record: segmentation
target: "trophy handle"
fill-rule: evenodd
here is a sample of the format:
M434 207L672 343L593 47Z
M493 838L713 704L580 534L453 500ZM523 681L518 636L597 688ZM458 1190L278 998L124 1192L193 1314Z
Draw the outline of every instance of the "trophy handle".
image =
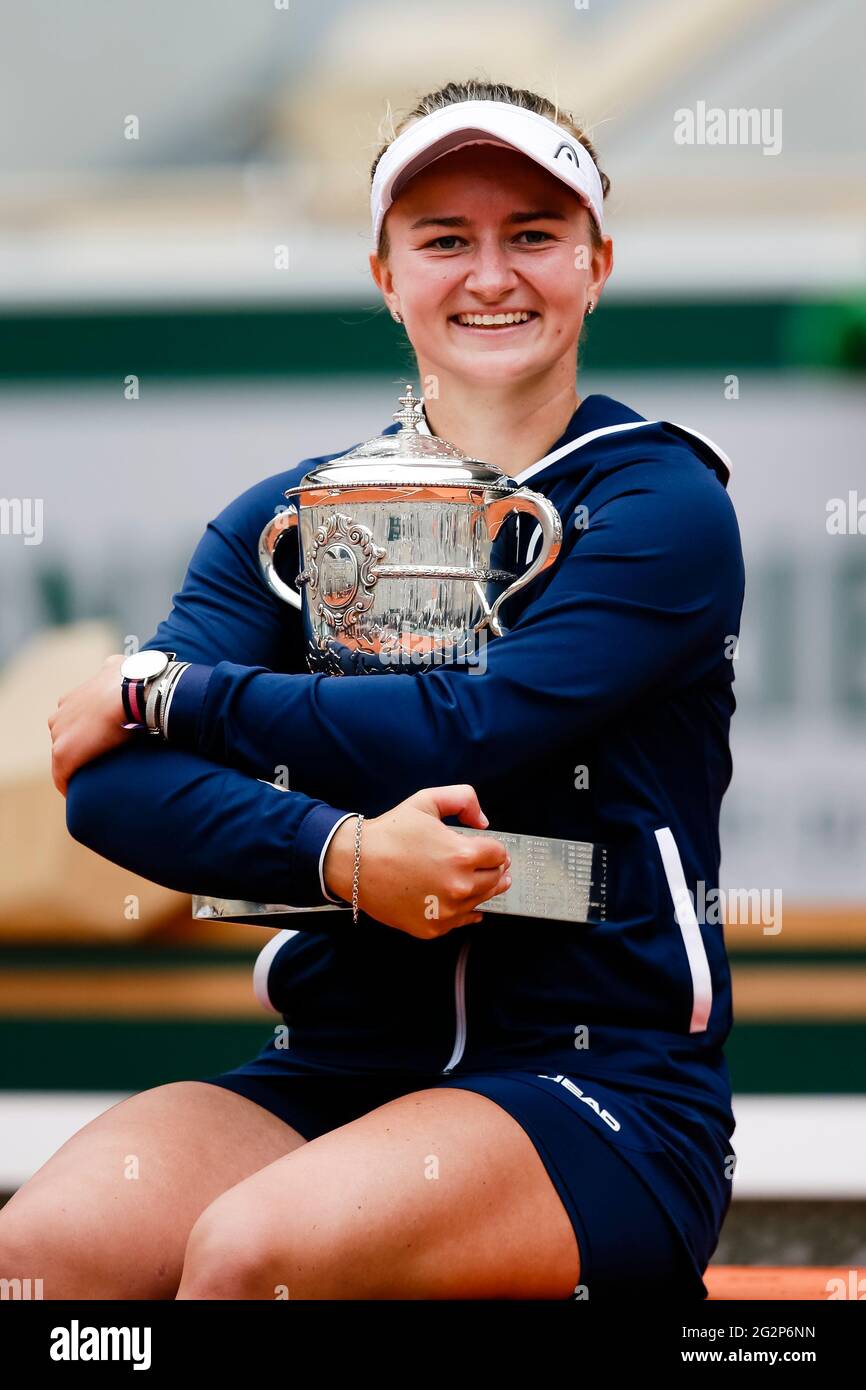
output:
M289 507L276 514L274 518L266 524L260 535L258 549L260 565L269 586L279 597L299 610L302 610L302 597L292 585L288 584L277 574L274 563L275 550L279 541L288 530L298 527L298 514L293 508Z
M478 624L478 629L489 627L494 636L502 636L506 630L497 616L503 602L526 585L557 559L562 539L562 523L558 511L546 497L527 488L522 488L486 505L486 512L489 534L493 540L507 517L515 512L527 513L536 517L541 527L542 537L538 555L531 565L497 598L489 612Z

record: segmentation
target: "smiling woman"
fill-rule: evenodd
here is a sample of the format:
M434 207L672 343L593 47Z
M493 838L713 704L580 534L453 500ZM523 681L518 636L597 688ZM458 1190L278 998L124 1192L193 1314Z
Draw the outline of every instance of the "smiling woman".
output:
M547 101L526 91L470 81L425 96L378 157L372 172L373 277L407 334L424 386L416 427L538 489L567 524L557 560L509 599L508 631L487 645L483 671L459 661L395 679L307 674L301 616L266 588L258 562L259 535L321 455L248 489L207 526L174 607L145 648L177 656L153 664L171 699L133 669L138 709L161 711L153 739L125 729L117 661L63 700L51 726L70 833L105 856L180 891L315 909L351 897L359 916L302 910L264 949L256 973L259 996L284 1022L259 1054L229 1071L133 1096L77 1135L0 1212L0 1276L30 1251L55 1296L223 1298L506 1298L707 1295L702 1279L731 1197L733 1113L723 1045L731 1026L730 976L720 923L697 922L687 884L718 885L720 803L730 777L731 649L743 599L742 560L725 455L696 430L643 416L607 395L577 396L579 334L614 265L602 209L608 186L585 134ZM544 917L477 911L508 886L508 856L495 834L462 836L445 820L603 846L610 862L603 916L591 924ZM132 1146L162 1185L123 1203L112 1156ZM536 537L518 525L509 540L516 569L525 571ZM288 766L292 790L272 778Z
M470 82L450 85L426 96L395 128L394 139L380 150L372 166L372 217L377 246L370 258L371 271L391 312L404 324L425 386L427 416L435 432L512 473L538 459L550 437L550 419L563 427L579 401L575 389L578 349L585 317L593 311L613 265L612 240L604 235L603 201L611 184L597 166L594 148L582 128L544 98L522 89Z

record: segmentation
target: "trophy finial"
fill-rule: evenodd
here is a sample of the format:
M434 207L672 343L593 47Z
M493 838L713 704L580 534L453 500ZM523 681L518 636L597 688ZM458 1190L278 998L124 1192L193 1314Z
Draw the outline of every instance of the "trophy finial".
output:
M415 398L412 385L407 385L405 394L398 398L402 408L393 414L392 418L401 423L401 432L413 431L417 432L419 418L415 407L419 404L420 398Z

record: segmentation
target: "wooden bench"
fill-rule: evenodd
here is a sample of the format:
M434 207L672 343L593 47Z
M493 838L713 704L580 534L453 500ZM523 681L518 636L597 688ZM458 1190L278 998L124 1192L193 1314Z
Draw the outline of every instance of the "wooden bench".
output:
M826 1301L830 1299L866 1300L866 1268L820 1267L787 1266L783 1267L725 1266L710 1266L704 1275L709 1301L752 1300L777 1300Z

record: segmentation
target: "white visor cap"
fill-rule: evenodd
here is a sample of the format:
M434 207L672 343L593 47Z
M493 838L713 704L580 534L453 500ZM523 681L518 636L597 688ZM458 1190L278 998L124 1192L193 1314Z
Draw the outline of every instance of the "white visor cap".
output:
M466 145L489 143L513 148L529 157L571 188L590 212L600 232L604 233L603 190L598 169L587 149L564 128L537 113L509 103L484 100L473 100L453 104L437 110L414 122L393 141L377 164L371 194L371 210L374 246L378 246L384 216L408 180L436 159Z

